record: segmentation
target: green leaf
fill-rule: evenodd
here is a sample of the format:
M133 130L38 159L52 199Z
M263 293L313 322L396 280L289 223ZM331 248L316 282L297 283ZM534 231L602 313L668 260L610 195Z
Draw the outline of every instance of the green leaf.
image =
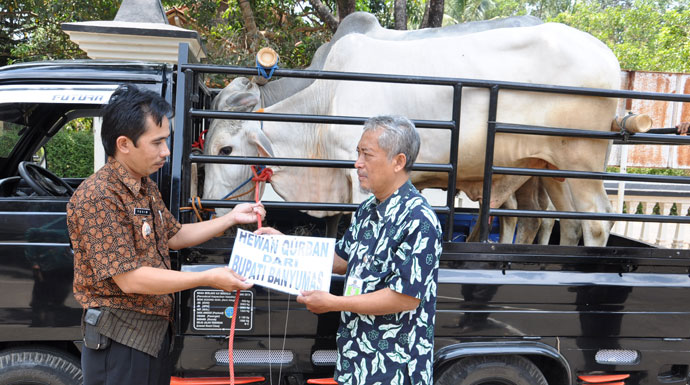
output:
M376 374L380 369L381 373L386 373L385 358L381 353L377 351L374 358L372 362L372 374Z
M388 358L397 363L403 364L408 362L411 358L411 356L405 352L405 350L397 344L395 344L395 351L386 353L388 357Z
M368 339L366 335L367 334L363 334L361 338L358 342L358 346L361 351L366 354L370 354L374 352L375 352L375 350Z
M378 328L381 330L383 330L387 331L383 334L382 338L385 339L391 338L395 339L396 338L398 333L401 329L403 325L390 324L386 324L388 325L383 325Z
M425 338L420 338L416 345L415 345L421 356L422 355L426 354L429 352L433 349L433 345Z

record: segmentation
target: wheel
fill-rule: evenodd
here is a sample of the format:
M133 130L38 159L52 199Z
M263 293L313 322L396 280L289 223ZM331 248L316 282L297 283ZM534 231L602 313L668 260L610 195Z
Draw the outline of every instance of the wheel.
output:
M63 180L48 170L28 161L24 161L19 164L18 171L23 180L40 196L71 196L75 190Z
M83 381L80 363L76 358L54 349L38 347L33 348L13 349L0 352L0 385L81 385Z
M520 356L482 356L465 358L451 365L448 369L443 372L435 383L439 385L548 385L547 381L537 366L530 361Z

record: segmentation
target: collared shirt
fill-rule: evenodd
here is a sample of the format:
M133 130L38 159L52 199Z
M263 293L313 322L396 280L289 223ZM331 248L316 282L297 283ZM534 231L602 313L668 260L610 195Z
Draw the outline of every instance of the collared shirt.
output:
M168 242L182 226L167 209L155 183L148 177L134 179L121 164L113 158L109 158L105 166L84 181L74 193L67 206L67 219L70 238L74 251L74 278L73 289L76 300L85 308L108 308L129 310L170 320L173 300L171 295L149 295L124 293L111 277L145 266L170 269ZM128 346L127 342L117 341Z
M437 217L425 199L408 181L387 199L380 203L372 196L360 205L346 234L336 245L336 253L348 262L347 277L356 276L362 280L362 295L386 288L422 300L415 310L381 316L364 315L341 311L341 322L337 336L338 354L335 379L340 384L431 384L433 380L433 341L439 259L442 247L441 228Z

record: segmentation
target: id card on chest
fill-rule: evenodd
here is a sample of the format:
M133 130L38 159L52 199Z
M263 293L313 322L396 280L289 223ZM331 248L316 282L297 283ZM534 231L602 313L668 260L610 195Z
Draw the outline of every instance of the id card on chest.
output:
M353 268L351 273L348 277L346 283L344 294L344 296L350 296L359 295L363 293L364 282L362 278L362 273L365 268L370 264L373 258L369 255L365 255L361 262L354 268Z

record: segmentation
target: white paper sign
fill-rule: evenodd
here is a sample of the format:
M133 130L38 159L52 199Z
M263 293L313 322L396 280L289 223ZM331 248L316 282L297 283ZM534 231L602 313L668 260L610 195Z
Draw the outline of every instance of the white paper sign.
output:
M251 283L292 294L299 295L300 291L311 290L320 290L329 291L331 276L335 243L335 239L329 238L279 235L257 235L253 233L238 229L229 264L230 268L247 279Z

